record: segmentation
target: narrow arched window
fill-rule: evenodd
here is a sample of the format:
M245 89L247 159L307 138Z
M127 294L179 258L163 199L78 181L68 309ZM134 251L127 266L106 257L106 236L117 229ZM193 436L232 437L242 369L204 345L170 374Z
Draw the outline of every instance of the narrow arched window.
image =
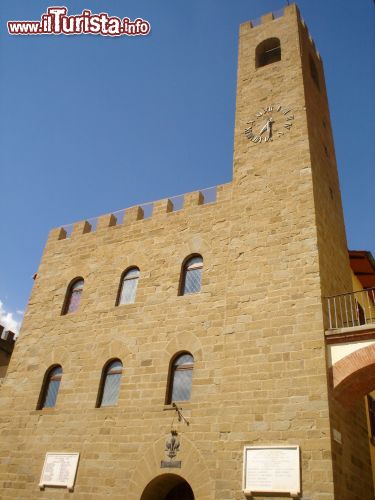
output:
M69 285L63 309L63 314L68 314L77 311L79 307L83 290L84 282L83 278L77 278Z
M120 290L117 305L127 304L131 304L135 302L137 288L138 282L140 275L140 271L137 267L133 267L125 272L122 277L120 286Z
M190 400L191 394L194 359L190 353L182 353L176 357L171 364L167 394L167 405L175 401L185 401Z
M318 89L320 90L320 86L319 77L318 71L315 63L310 53L309 57L310 73L313 80Z
M62 368L59 364L49 369L46 373L42 389L37 408L40 409L47 408L51 408L55 406L58 393L63 372Z
M258 45L256 49L256 68L262 67L273 63L281 60L281 49L280 40L277 38L270 38L265 40Z
M97 403L96 407L109 406L113 406L117 404L120 386L121 376L122 376L123 366L120 360L115 360L110 362L104 367L101 380L98 397Z
M203 269L203 259L200 255L196 255L187 259L184 264L182 270L180 284L180 295L191 294L200 292L201 288L202 275Z

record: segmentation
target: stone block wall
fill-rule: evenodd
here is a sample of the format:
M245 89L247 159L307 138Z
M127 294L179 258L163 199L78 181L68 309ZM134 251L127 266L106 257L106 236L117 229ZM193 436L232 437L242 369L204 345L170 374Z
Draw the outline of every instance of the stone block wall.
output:
M240 38L233 183L218 187L216 202L206 204L199 193L188 194L183 210L174 211L169 199L155 203L153 215L145 220L140 206L125 212L124 222L118 225L112 215L101 217L94 232L87 222L76 224L69 239L64 229L53 230L48 240L9 372L1 389L0 426L2 430L0 473L3 499L70 498L72 494L63 489L39 491L38 483L46 451L77 451L81 454L74 494L76 499L140 499L149 481L166 472L159 465L165 457L165 440L172 426L177 426L181 443L181 469L170 471L187 479L197 500L242 500L243 445L299 444L301 448L302 498L312 500L372 498L371 477L364 445L352 459L344 442L345 460L337 459L339 452L331 440L331 418L337 419L342 427L352 425L349 413L342 415L333 402L330 409L325 354L322 292L346 285L342 254L345 240L335 164L329 174L318 164L321 152L312 136L307 94L311 92L306 81L306 49L319 61L295 6L291 5L278 19L266 15L259 26L241 25ZM190 425L178 422L174 409L165 403L170 359L179 351L188 351L195 357L191 400L180 404ZM258 111L274 105L275 117L293 115L293 126L269 143L252 143L244 131ZM111 358L120 358L124 367L117 407L95 408L103 365ZM202 254L204 263L201 293L178 296L182 263L189 254ZM64 371L55 408L36 410L45 371L53 364L60 364ZM122 272L132 264L141 269L135 304L115 306ZM281 62L255 69L255 46L270 36L281 40ZM72 280L80 275L85 281L79 311L61 316L67 289ZM335 485L345 475L355 478L361 464L363 479ZM325 246L324 239L339 220L338 234ZM355 439L362 440L360 411L351 415L360 420ZM337 246L338 258L327 259L333 243ZM332 183L336 203L332 203L328 182Z

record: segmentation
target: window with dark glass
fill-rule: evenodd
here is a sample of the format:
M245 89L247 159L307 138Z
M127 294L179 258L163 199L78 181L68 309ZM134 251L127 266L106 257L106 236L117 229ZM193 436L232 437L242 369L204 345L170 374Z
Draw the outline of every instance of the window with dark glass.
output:
M184 264L182 273L180 289L180 295L199 293L201 289L201 284L203 268L203 259L199 254L188 259Z
M75 280L69 287L63 311L63 314L68 314L77 311L79 307L84 284L84 280L81 278Z
M256 49L256 66L257 68L265 66L281 60L281 51L280 40L277 38L270 38L265 40L258 45Z
M99 391L99 395L97 403L97 407L109 406L113 406L117 404L118 397L120 388L121 376L122 376L123 366L120 360L115 360L111 362L104 368L101 382Z
M38 409L51 408L55 406L63 371L61 366L56 366L48 371L43 385L42 392L38 406Z
M169 404L175 401L185 401L190 400L191 394L194 359L190 353L183 353L175 358L172 364L170 372L170 376L168 385L167 404Z
M119 296L117 305L127 304L131 304L135 302L137 288L138 282L140 275L140 271L138 268L134 267L125 272L122 278L121 283Z

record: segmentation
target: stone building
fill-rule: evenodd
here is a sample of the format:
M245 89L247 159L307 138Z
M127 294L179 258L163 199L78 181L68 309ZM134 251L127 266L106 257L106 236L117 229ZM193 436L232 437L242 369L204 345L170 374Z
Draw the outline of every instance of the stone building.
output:
M5 377L7 371L14 347L15 343L15 335L12 331L7 330L0 324L0 379Z
M123 222L112 214L100 217L95 228L85 221L75 224L71 235L62 228L51 230L23 323L22 331L0 394L0 421L2 430L0 471L1 499L64 498L130 500L217 500L244 499L246 494L272 499L293 495L306 500L365 500L373 498L371 469L363 392L336 395L330 366L326 362L326 335L330 316L325 297L353 291L322 61L295 4L289 5L280 17L265 15L259 24L244 23L240 28L237 98L232 182L217 187L215 200L209 203L200 191L186 194L181 210L169 199L154 202L152 214L146 218L141 206L125 210ZM64 453L68 464L64 470L56 455L41 475L46 453ZM68 453L80 453L77 470L70 460ZM243 481L245 455L250 464ZM244 456L244 446L252 447Z
M375 324L375 260L370 251L349 250L349 257L352 271L353 291L352 295L355 299L355 307L358 318L357 322L359 325L355 334L355 339L360 340L357 342L348 342L345 348L346 352L343 361L351 360L355 356L357 357L351 363L351 369L354 373L356 382L358 382L358 373L364 372L362 370L358 371L355 366L358 362L359 355L363 356L367 354L367 358L373 362L373 353L369 355L369 351L373 349ZM373 484L375 484L375 394L373 382L372 367L370 367L368 377L368 385L367 390L372 392L366 395L365 400L367 412L369 444L373 475ZM352 328L350 333L354 333Z

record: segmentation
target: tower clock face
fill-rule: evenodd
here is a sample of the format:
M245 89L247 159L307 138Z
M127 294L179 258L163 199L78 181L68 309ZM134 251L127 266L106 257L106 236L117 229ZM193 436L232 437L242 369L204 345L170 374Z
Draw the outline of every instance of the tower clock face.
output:
M254 143L259 144L273 141L281 137L290 130L294 122L294 116L292 110L286 107L279 105L270 105L255 113L254 119L249 120L246 124L249 126L245 129L245 136Z

